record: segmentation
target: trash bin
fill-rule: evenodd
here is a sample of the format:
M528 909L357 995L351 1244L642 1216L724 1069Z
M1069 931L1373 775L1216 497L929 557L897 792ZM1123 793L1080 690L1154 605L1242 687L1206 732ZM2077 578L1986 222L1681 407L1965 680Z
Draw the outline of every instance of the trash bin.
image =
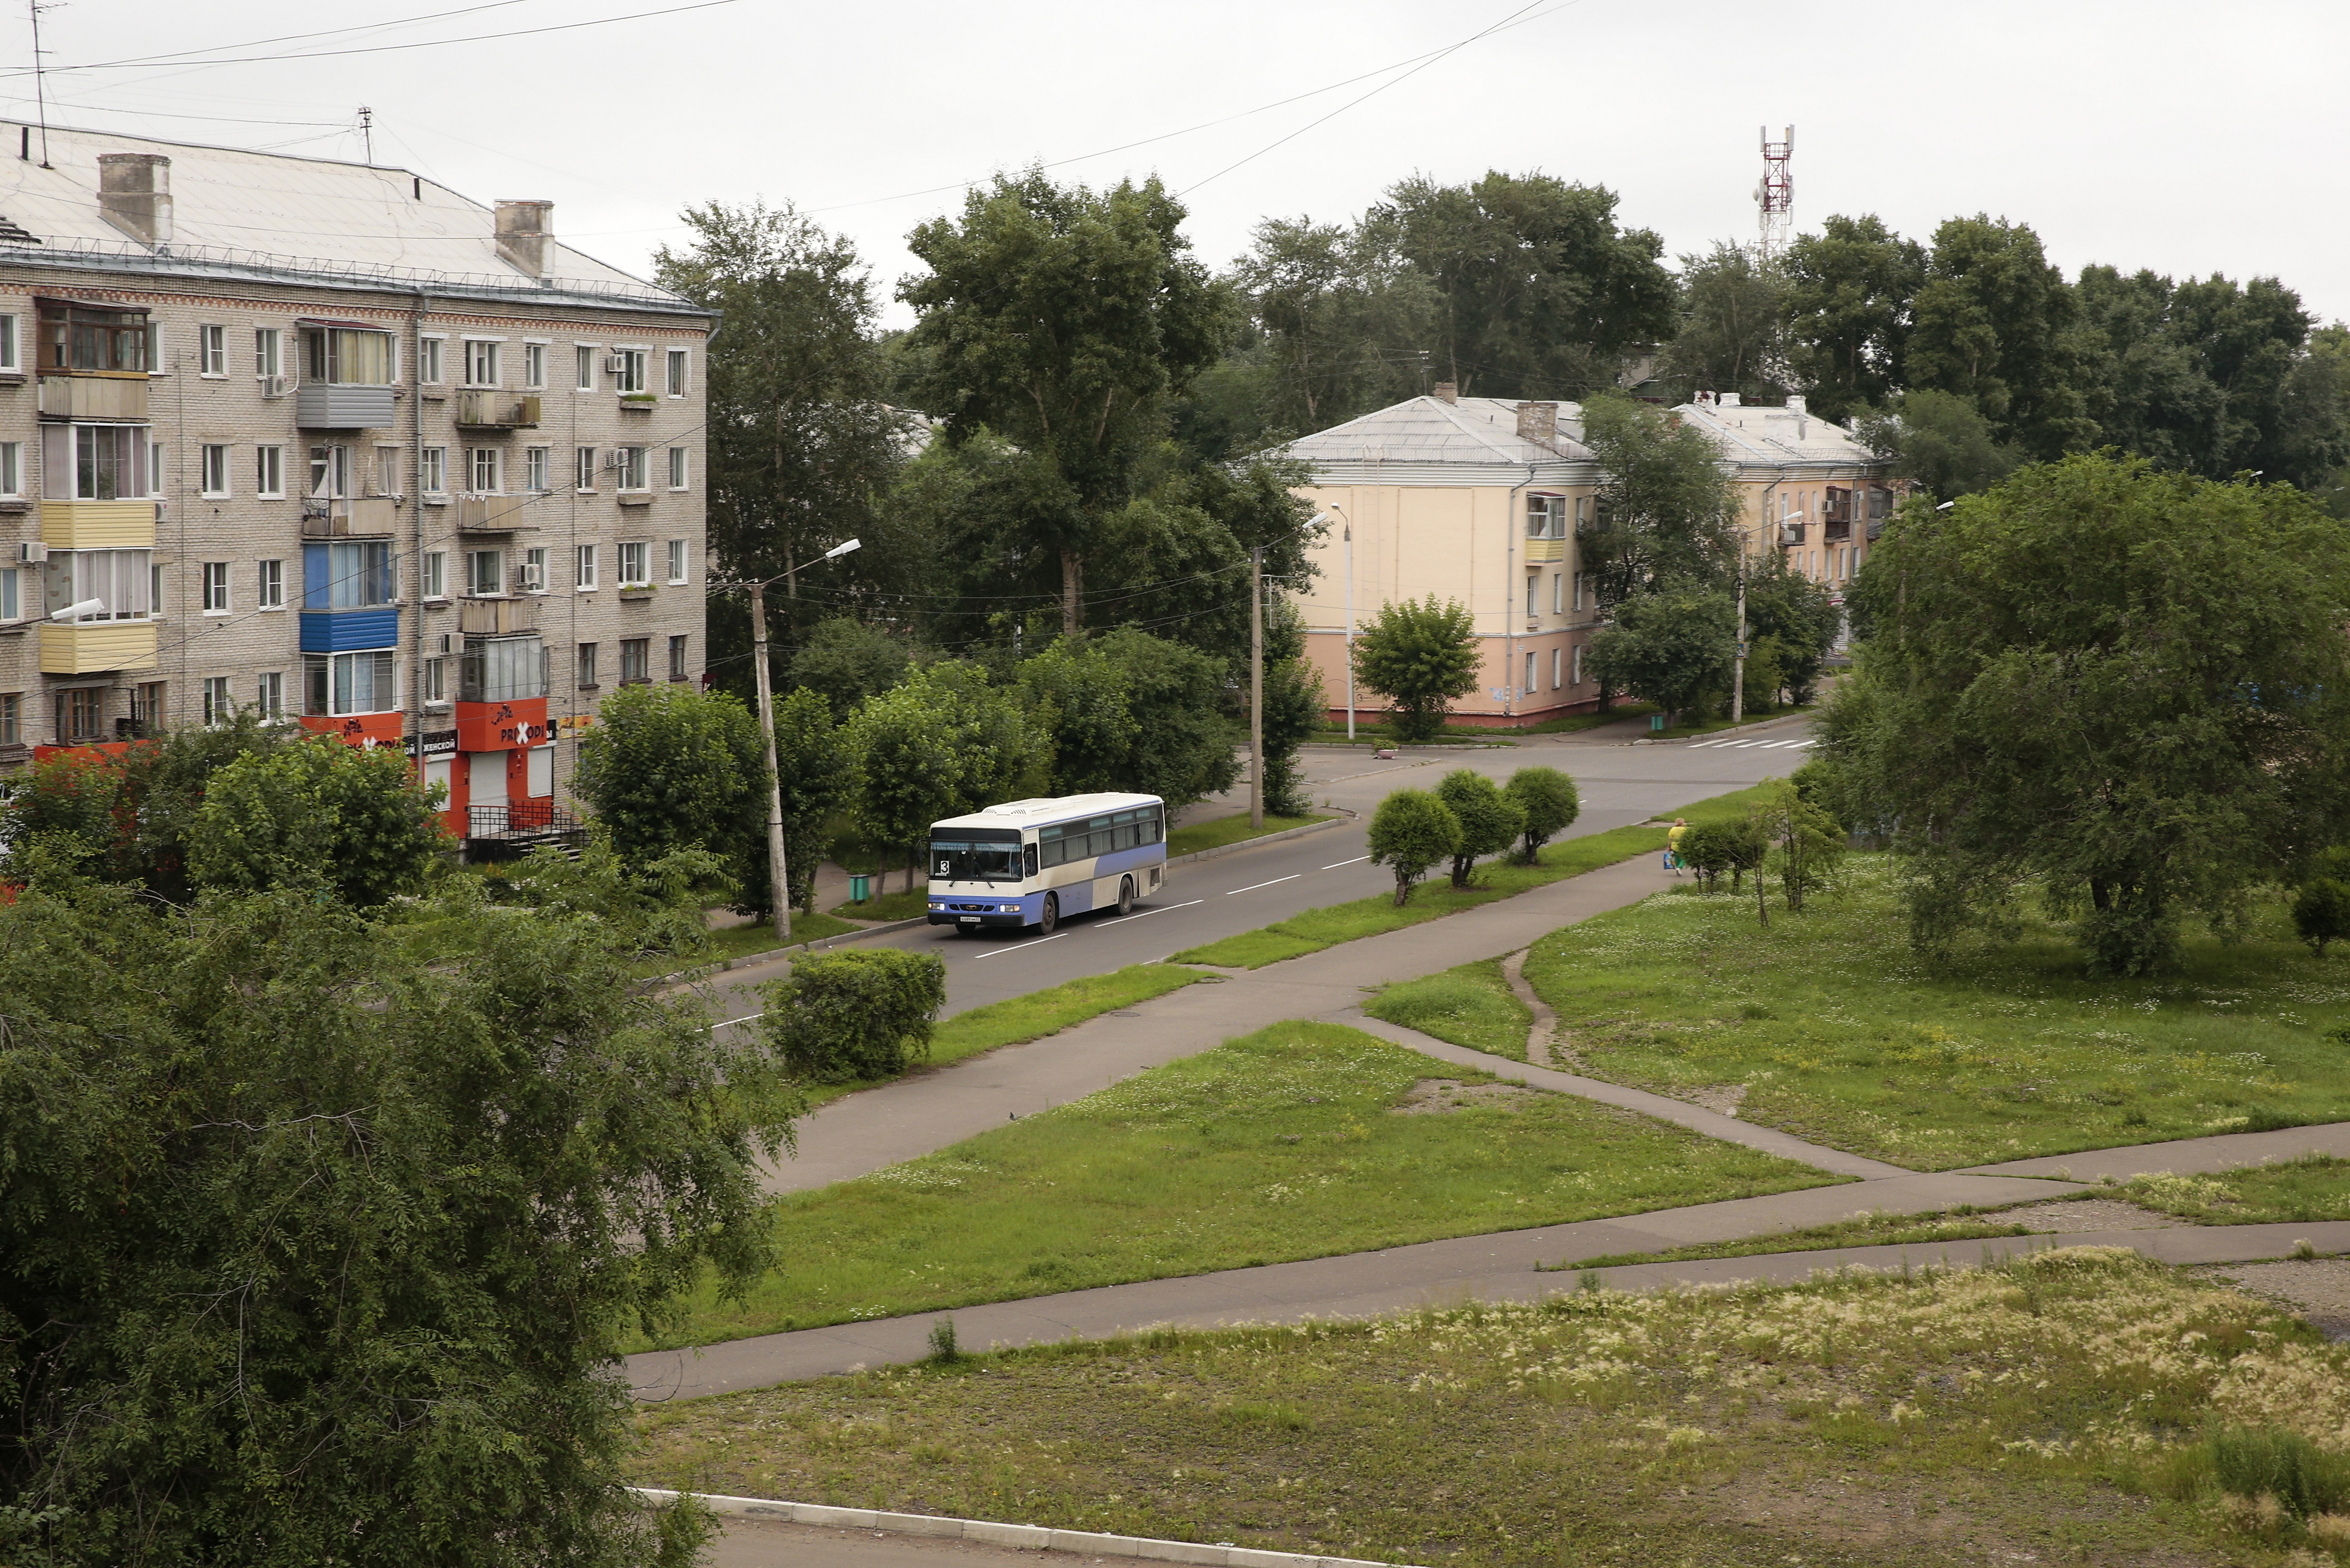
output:
M851 874L850 878L850 898L852 902L860 903L869 901L871 877L867 874Z
M1651 721L1650 727L1652 732L1659 732L1667 729L1669 715L1662 713L1655 713L1650 716Z

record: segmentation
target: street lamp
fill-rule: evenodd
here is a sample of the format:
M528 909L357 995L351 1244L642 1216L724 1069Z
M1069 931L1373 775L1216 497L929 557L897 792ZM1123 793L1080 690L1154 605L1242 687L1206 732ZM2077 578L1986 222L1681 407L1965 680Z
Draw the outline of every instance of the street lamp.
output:
M1346 620L1345 650L1347 697L1347 734L1350 743L1356 739L1356 713L1355 680L1351 654L1355 633L1355 618L1353 596L1351 524L1341 507L1332 503L1312 519L1308 526L1324 524L1336 513L1343 527Z
M788 582L803 566L832 560L861 548L861 540L852 538L828 550L815 562L802 564L775 577L749 583L754 648L754 677L756 699L769 781L767 832L773 907L779 940L788 941L790 918L786 856L783 828L768 654L767 626L764 614L764 589L769 583Z

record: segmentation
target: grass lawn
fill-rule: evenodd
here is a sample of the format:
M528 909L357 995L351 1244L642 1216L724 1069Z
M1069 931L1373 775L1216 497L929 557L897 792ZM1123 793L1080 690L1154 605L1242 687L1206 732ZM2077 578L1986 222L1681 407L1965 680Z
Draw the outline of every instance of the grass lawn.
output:
M1925 1245L2036 1233L2033 1228L2000 1217L1996 1211L1979 1212L1971 1206L1962 1206L1943 1215L1864 1214L1831 1223L1716 1242L1698 1243L1650 1252L1605 1254L1565 1260L1540 1266L1546 1271L1583 1270L1647 1262L1690 1261L1884 1245Z
M1675 724L1654 733L1658 739L1681 739L1773 722L1814 711L1814 704L1782 706L1765 714L1748 713L1735 725L1727 716L1698 722Z
M640 976L654 977L726 961L744 959L775 951L780 945L772 924L762 922L714 929L709 933L709 948L703 954L687 959L675 954L655 955L634 966ZM809 914L795 910L791 919L791 947L845 934L859 929L856 924L821 914Z
M1297 816L1277 816L1268 813L1263 829L1253 829L1249 824L1249 813L1245 812L1179 826L1168 833L1167 849L1170 858L1225 846L1330 819L1328 813Z
M632 1480L657 1486L1461 1568L1716 1568L1772 1563L1881 1568L2037 1563L2124 1568L2328 1563L2293 1517L2222 1502L2223 1490L2256 1490L2237 1454L2206 1434L2222 1425L2339 1445L2350 1393L2350 1354L2264 1302L2112 1251L2070 1248L1992 1271L1846 1277L1731 1293L1565 1293L1539 1304L1470 1305L1369 1322L1146 1334L876 1371L639 1409Z
M873 897L862 903L845 900L833 907L832 915L852 920L868 922L891 921L919 918L927 913L927 887L919 887L913 890L882 893L877 889Z
M2350 1220L2350 1161L2312 1154L2294 1160L2208 1176L2164 1174L2137 1179L2116 1188L2117 1193L2140 1205L2206 1225Z
M1503 1085L1342 1026L1298 1023L1276 1025L873 1176L780 1199L773 1210L784 1264L739 1304L698 1298L679 1343L690 1344L1152 1278L1176 1276L1822 1185L1818 1171L1574 1097Z
M1470 888L1457 890L1441 873L1420 884L1402 908L1386 894L1307 911L1281 921L1175 954L1175 961L1252 970L1350 940L1407 927L1626 860L1642 853L1660 853L1669 824L1641 824L1547 844L1535 866L1522 866L1496 858L1481 864ZM1694 825L1739 817L1763 798L1762 785L1697 802L1676 812Z
M1364 1004L1364 1011L1373 1016L1461 1046L1525 1062L1533 1012L1510 991L1499 961L1488 959L1421 979L1388 985Z
M1814 898L1801 916L1774 909L1768 929L1758 927L1752 899L1679 888L1543 938L1525 964L1526 978L1560 1016L1565 1041L1594 1075L1655 1090L1745 1085L1742 1117L1837 1147L1925 1170L2222 1132L2350 1119L2350 1050L2324 1033L2350 1018L2350 966L2317 961L2292 939L2281 905L2257 906L2249 940L2229 947L2205 937L2189 941L2184 973L2158 980L2089 980L2077 948L2048 924L2029 923L2016 943L1974 945L1940 968L1911 952L1887 857L1854 856L1838 895Z

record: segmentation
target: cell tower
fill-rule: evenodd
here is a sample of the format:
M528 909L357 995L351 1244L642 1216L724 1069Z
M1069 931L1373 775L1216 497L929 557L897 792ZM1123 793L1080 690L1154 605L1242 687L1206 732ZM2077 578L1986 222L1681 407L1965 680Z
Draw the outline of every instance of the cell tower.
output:
M1755 190L1760 228L1758 257L1766 263L1782 254L1787 242L1792 209L1792 179L1789 170L1793 143L1793 126L1784 127L1783 140L1773 143L1765 126L1760 133L1763 167L1762 178Z

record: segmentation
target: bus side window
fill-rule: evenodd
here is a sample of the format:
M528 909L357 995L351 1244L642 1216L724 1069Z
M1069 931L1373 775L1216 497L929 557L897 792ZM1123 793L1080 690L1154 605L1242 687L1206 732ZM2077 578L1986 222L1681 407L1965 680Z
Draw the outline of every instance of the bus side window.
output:
M1038 847L1035 843L1029 843L1024 846L1023 851L1024 876L1033 877L1038 874Z

